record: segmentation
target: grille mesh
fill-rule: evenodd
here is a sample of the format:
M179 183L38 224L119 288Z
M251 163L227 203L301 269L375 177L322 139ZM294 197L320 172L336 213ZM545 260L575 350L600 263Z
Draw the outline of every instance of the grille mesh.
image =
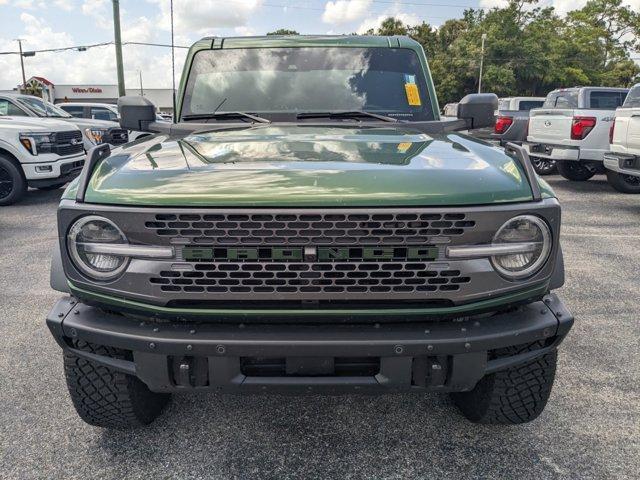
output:
M55 138L56 142L54 148L53 147L54 152L61 156L65 156L84 151L83 150L83 146L82 135L80 131L67 131L63 132L57 132ZM78 142L74 145L70 144L71 140Z
M145 221L145 227L164 237L188 239L193 244L244 245L383 245L425 244L432 236L459 236L475 226L475 221L466 219L466 215L461 213L443 214L424 213L344 214L327 213L318 214L158 214L153 221Z
M430 270L428 262L389 262L385 263L369 262L350 263L345 262L309 264L305 263L196 263L194 271L161 271L159 275L150 279L151 283L158 285L163 292L201 293L205 292L221 294L230 293L406 293L449 291L458 291L461 285L469 282L470 278L462 275L459 270Z
M118 128L109 129L106 141L113 145L118 145L123 144L128 142L128 134L127 130Z

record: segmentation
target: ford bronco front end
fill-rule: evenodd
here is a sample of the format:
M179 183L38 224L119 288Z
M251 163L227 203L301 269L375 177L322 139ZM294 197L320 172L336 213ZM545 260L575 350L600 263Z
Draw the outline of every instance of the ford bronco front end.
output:
M69 294L54 306L46 321L64 352L67 381L77 411L88 423L117 429L148 423L158 416L173 391L216 391L386 392L431 390L451 393L467 419L481 423L522 423L538 417L547 402L555 372L557 349L574 320L553 291L564 283L560 234L560 207L550 188L534 174L525 152L515 145L503 151L455 131L490 125L496 96L469 96L459 105L459 120L441 121L425 56L419 44L402 37L272 37L243 39L204 39L191 48L181 84L176 124L156 124L147 101L126 97L120 100L123 128L153 131L155 135L111 150L106 146L94 148L80 178L67 189L58 210L59 251L53 257L52 286Z

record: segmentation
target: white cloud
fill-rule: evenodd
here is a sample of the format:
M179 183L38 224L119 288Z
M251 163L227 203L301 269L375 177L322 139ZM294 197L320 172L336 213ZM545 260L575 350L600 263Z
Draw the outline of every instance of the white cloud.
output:
M239 26L234 28L234 32L240 36L252 36L256 35L256 33L254 29L250 27L244 26Z
M501 8L505 7L509 4L509 0L480 0L479 5L480 7L487 8L499 7Z
M372 0L337 0L335 1L328 1L325 5L325 9L322 15L322 21L326 23L338 25L348 23L362 19L366 16L372 3Z
M84 52L73 51L45 53L38 53L33 57L25 57L25 69L27 78L34 76L42 76L57 84L112 84L116 83L115 52L113 45L102 47L92 48ZM123 58L126 86L137 87L139 83L138 70L142 71L145 88L169 88L171 84L171 54L170 49L130 45L123 48ZM24 39L23 45L26 51L70 46L80 44L69 33L56 31L42 18L37 17L30 13L24 12L18 17L23 26L19 37ZM154 20L144 17L123 24L122 35L124 41L136 41L147 42L157 40L154 36L157 30ZM20 60L18 55L2 55L0 59L0 88L5 89L14 87L21 83ZM0 51L17 51L17 44L9 38L0 38ZM180 75L186 54L185 49L176 49L176 76ZM177 35L176 43L189 43L188 39Z
M414 14L401 13L394 13L390 12L390 13L377 16L365 19L360 25L357 30L357 33L363 34L372 29L377 29L383 21L390 17L392 17L401 20L406 25L419 25L424 21Z
M33 2L34 4L33 0L16 0L13 2L13 6L24 9L33 9L34 7Z
M54 3L55 6L65 11L71 11L74 9L74 5L72 0L55 0Z
M248 23L249 18L260 6L262 0L227 0L221 1L181 0L174 3L174 23L175 31L185 34L190 33L196 33L201 36L214 32L218 28L232 28L244 26ZM146 0L159 6L160 11L158 26L165 30L170 30L170 0Z
M113 29L113 25L112 10L108 7L111 7L110 2L107 3L107 0L84 0L81 9L82 13L86 16L93 18L99 28L107 30Z

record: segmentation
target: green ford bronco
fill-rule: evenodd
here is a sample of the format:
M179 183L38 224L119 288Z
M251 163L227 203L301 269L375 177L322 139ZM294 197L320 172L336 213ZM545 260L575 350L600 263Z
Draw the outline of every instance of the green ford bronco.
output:
M48 314L47 324L63 351L67 384L77 412L88 423L110 429L148 424L161 413L173 391L338 393L449 392L465 417L474 422L511 424L531 421L543 411L554 381L558 347L572 326L573 318L553 291L565 282L560 240L560 205L548 185L534 174L525 151L513 144L503 150L456 132L492 125L498 98L492 94L469 95L460 101L457 119L441 120L428 62L419 44L405 37L277 37L205 38L190 48L176 101L175 123L156 123L154 106L143 97L122 97L119 102L122 128L152 132L152 136L117 147L95 146L80 175L66 190L58 210L59 249L53 253L51 285L65 294Z

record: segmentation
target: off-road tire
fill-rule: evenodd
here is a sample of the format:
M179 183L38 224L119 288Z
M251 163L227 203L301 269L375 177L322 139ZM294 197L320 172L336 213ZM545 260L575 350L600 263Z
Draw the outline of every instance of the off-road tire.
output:
M542 158L538 157L530 157L531 162L536 173L541 176L554 174L557 173L557 166L555 161Z
M171 395L152 392L137 378L114 370L78 356L66 350L64 356L64 367L67 384L75 409L81 418L89 424L100 427L123 430L134 428L149 424L158 417L169 400ZM94 345L84 342L77 342L75 348L101 355L122 359L126 358L125 352L116 348Z
M59 189L65 185L67 183L65 182L61 183L58 183L50 185L45 186L37 187L37 189L45 191L50 191Z
M606 173L608 182L613 188L619 192L629 194L640 194L640 176L625 175L608 169Z
M559 174L564 178L571 181L586 181L593 177L597 173L595 168L590 168L582 163L574 161L557 161L556 163Z
M490 424L520 424L530 422L539 416L546 406L554 382L557 360L557 351L555 350L533 361L485 376L472 391L451 394L453 401L467 419L475 423ZM518 353L517 347L511 347L514 355Z
M27 190L27 184L20 166L11 158L4 155L0 155L0 206L9 205L16 203L24 196Z

